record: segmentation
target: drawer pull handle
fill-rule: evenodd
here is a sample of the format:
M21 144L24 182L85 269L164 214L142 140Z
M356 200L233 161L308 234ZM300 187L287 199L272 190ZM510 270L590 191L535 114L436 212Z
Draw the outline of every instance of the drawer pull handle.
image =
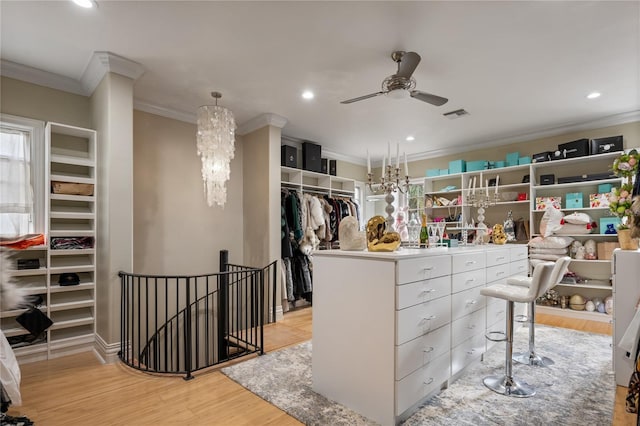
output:
M506 312L503 310L500 311L499 312L498 310L497 315L500 315Z
M475 282L476 280L475 278L471 278L469 279L468 279L464 282L468 283Z
M503 271L498 271L496 275L498 276L503 275L504 275L505 272Z
M425 353L429 353L434 351L434 347L430 347L428 348L424 348L423 351Z
M475 353L475 349L471 349L470 351L467 351L468 356L469 355L473 355Z
M472 330L476 328L476 325L469 325L467 328L470 330Z
M432 293L436 291L436 290L432 288L430 289L423 289L420 294L427 294Z
M474 260L470 260L472 261L467 261L466 260L465 265L469 266L470 265L476 264L476 261Z
M504 256L500 256L495 259L497 260L503 260L506 258Z
M430 321L437 318L435 317L437 316L433 315L429 317L423 317L420 322L420 324L424 324L425 322Z
M432 383L433 383L434 379L433 378L429 378L427 381L423 382L423 384L428 385Z
M423 271L429 271L433 270L434 267L433 266L429 266L424 268L423 267Z
M467 302L468 305L473 305L477 303L477 300L473 299Z

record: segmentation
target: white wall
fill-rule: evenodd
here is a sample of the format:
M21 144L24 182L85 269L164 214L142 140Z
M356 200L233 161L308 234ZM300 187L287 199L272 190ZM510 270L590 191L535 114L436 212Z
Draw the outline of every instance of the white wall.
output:
M209 207L206 202L200 170L201 162L196 152L196 126L191 124L134 110L134 243L133 254L134 272L144 274L191 274L219 272L219 250L228 249L231 263L243 263L243 207L242 202L243 180L243 143L241 137L236 136L235 157L231 164L230 179L227 183L227 204L223 207Z

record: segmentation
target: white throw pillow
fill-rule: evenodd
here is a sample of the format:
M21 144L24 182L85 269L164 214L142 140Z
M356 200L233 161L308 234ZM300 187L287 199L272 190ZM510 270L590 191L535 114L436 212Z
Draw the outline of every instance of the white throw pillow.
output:
M582 225L586 225L591 223L592 219L588 214L584 213L575 212L568 215L564 216L564 221L571 224Z
M536 237L531 240L528 245L531 247L542 248L566 248L572 243L574 239L570 237L566 236L552 236L544 238L540 237Z

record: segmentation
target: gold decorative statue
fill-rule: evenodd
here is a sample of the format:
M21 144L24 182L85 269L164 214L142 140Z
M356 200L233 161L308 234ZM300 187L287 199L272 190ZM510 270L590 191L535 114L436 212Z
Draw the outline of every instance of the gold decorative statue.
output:
M505 244L507 241L507 234L505 233L503 225L499 224L495 224L493 227L492 234L493 243L499 245Z
M367 222L367 246L369 251L380 252L393 252L400 246L401 242L400 235L396 232L386 232L386 222L384 216L374 216Z

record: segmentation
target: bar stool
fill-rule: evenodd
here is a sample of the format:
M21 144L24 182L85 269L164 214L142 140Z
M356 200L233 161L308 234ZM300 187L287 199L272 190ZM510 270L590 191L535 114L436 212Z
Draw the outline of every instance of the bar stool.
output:
M529 348L527 352L522 352L513 354L513 360L519 363L535 366L546 366L553 365L554 361L547 357L536 354L535 349L535 308L536 304L534 299L528 306L529 314L526 320L529 326ZM556 260L548 285L545 292L552 288L559 283L567 271L571 258L566 256ZM532 277L511 277L507 279L507 284L516 286L527 287L531 285Z
M532 276L531 284L527 287L504 284L497 284L481 289L481 294L490 297L494 297L506 300L507 304L506 321L506 341L505 374L488 376L483 379L484 385L496 392L508 396L524 398L535 395L535 389L529 385L514 379L512 372L512 357L514 326L514 302L529 303L533 301L546 291L546 284L550 282L551 273L554 266L554 262L544 262L535 266Z

